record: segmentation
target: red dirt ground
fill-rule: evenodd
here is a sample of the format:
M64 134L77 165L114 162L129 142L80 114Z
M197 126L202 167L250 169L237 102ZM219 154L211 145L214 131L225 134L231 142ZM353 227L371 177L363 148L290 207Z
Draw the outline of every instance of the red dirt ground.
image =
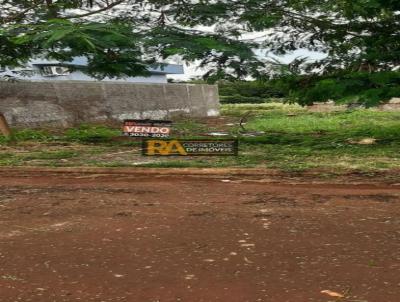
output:
M349 178L330 182L277 176L271 177L215 174L195 176L163 173L106 173L104 169L97 173L61 173L30 170L0 170L0 302L17 301L102 301L167 302L171 301L208 302L220 301L237 302L254 301L285 302L324 301L400 302L400 183L371 184L371 179L366 180ZM330 290L346 296L341 299L324 294L322 290Z

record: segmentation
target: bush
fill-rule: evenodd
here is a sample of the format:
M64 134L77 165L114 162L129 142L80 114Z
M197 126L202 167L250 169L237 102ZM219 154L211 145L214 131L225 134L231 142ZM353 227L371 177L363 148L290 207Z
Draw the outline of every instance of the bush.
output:
M286 97L282 90L277 87L274 87L273 82L269 81L243 81L227 82L226 81L218 83L221 100L221 103L227 104L252 103L258 104L268 102L271 99Z
M248 97L237 94L234 95L222 96L220 98L222 104L236 104L251 103L255 104L264 103L268 102L268 99L263 98L254 96L252 97Z
M328 100L332 100L338 103L358 103L368 107L376 106L383 102L395 97L400 96L400 72L394 72L390 71L386 72L369 73L365 72L342 73L326 76L305 76L294 81L293 88L289 93L288 97L293 100L301 104L311 104L315 102L323 102Z
M358 103L368 107L376 106L383 102L395 97L400 97L400 72L392 71L387 71L371 73L363 72L348 72L342 71L334 74L319 76L321 75L294 75L284 76L280 78L262 81L253 81L219 82L219 87L222 103L259 103L268 102L268 99L275 98L285 98L289 101L298 103L302 105L309 105L316 102L324 102L330 100L340 103Z
M273 86L273 83L270 81L243 81L227 82L226 81L218 83L220 95L223 102L228 103L262 103L271 98L280 98L286 95L278 88Z

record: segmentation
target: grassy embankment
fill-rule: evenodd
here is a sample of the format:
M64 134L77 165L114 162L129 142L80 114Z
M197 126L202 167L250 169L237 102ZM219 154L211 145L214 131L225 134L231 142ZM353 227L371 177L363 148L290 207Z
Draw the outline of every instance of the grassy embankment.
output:
M294 171L313 169L323 169L337 172L350 170L371 171L381 171L400 167L400 112L382 112L373 109L325 113L312 113L297 105L269 104L261 104L253 105L241 104L239 105L224 105L221 110L224 118L211 121L180 121L175 124L173 132L176 136L189 138L199 136L210 131L224 130L240 137L240 157L183 157L157 158L141 157L140 152L140 142L121 138L120 129L112 127L87 125L58 132L50 130L15 130L13 140L6 140L0 136L0 166L104 166L189 167L263 167ZM258 137L244 137L239 134L240 128L237 124L241 117L251 112L244 128L249 131L265 132Z

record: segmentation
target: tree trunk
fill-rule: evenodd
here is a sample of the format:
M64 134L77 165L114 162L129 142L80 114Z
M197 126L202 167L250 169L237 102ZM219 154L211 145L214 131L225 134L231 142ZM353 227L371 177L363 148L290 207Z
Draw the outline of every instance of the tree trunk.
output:
M0 112L0 132L6 137L10 137L11 135L11 131L6 119L4 115Z
M58 17L58 11L57 7L53 2L53 0L46 0L47 12L47 17L50 19L54 19Z

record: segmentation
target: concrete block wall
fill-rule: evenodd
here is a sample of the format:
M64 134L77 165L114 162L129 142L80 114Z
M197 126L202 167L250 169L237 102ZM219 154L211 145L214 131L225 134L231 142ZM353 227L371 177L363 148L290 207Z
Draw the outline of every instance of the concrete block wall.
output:
M184 84L143 84L99 82L17 82L0 82L0 110L12 126L28 126L32 127L49 126L66 127L84 123L111 121L121 121L125 119L172 119L176 117L206 117L219 115L219 100L217 87L212 85Z

